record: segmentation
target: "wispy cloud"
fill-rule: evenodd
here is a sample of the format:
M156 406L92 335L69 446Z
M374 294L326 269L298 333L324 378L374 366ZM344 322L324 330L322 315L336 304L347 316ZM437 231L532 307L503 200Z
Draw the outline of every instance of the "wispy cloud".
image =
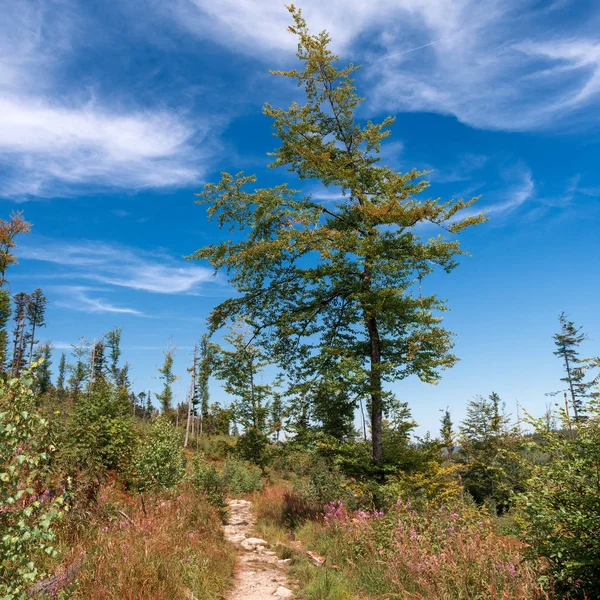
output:
M506 182L506 188L500 193L504 200L483 207L489 215L504 213L516 209L534 197L535 186L531 170L527 167L523 165L517 165L507 170L504 174L504 178Z
M360 58L370 66L367 75L372 86L373 103L377 109L434 112L451 115L472 126L485 129L524 130L555 127L580 122L584 115L596 125L600 124L600 115L593 108L600 95L600 45L591 24L600 17L600 9L596 4L574 16L568 2L553 2L542 7L536 0L385 0L373 2L358 0L304 0L302 7L312 30L328 29L338 50L356 57L365 46L352 48L353 43L363 41L368 34L377 43L369 45L369 54ZM296 41L285 30L290 21L286 8L268 0L223 0L216 4L208 0L178 0L169 6L169 12L184 27L198 35L212 38L239 51L262 55L273 61L273 50L285 51L278 56L282 61L296 49Z
M120 287L162 294L198 294L200 285L214 280L212 270L175 260L171 256L161 253L143 252L126 246L89 241L72 243L38 238L37 246L24 244L20 250L20 258L51 263L59 267L59 273L64 277L89 280Z
M142 312L132 308L117 306L98 296L97 294L99 290L82 286L70 286L53 286L52 290L59 293L62 297L55 303L61 307L88 313L97 314L108 313L125 314L139 316L145 316Z
M70 44L76 40L81 44L81 29L91 28L79 15L76 6L68 0L43 2L24 0L6 5L0 27L0 195L20 201L32 196L73 195L84 187L98 190L120 188L133 189L179 186L198 181L202 174L199 157L206 159L213 144L210 138L216 122L200 117L191 120L184 114L168 107L137 107L128 100L128 107L121 106L117 97L99 98L94 91L66 86L63 75L78 50Z

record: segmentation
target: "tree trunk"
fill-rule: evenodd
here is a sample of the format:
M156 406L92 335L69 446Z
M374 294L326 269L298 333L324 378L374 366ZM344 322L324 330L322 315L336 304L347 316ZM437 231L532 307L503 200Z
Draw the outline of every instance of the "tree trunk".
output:
M576 398L572 380L571 370L569 362L568 357L565 350L565 363L567 374L568 381L571 394L573 410L574 410L574 417L576 424L579 420L578 415L578 410Z
M382 427L383 408L382 395L382 385L380 369L381 361L381 344L376 319L372 316L367 318L367 326L369 335L370 349L370 384L371 406L371 426L372 448L372 457L374 462L379 466L383 461L383 450Z
M381 363L381 342L379 334L377 320L368 304L364 308L364 315L369 337L370 361L369 385L371 400L371 421L372 455L373 460L376 465L381 465L383 461L383 454L382 423L383 415L382 384L380 367ZM363 293L368 294L371 290L372 277L371 264L367 257L361 279L361 285Z
M29 359L29 368L31 368L35 338L35 334L36 326L35 321L32 326L32 336L30 344Z

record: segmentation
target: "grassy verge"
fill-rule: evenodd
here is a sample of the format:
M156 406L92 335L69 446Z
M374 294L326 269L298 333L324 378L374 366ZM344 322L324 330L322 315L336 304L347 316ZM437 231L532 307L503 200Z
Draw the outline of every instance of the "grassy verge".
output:
M291 571L300 584L302 598L306 600L426 600L490 599L533 600L551 597L538 582L544 565L525 560L526 546L513 537L497 533L492 520L476 508L468 506L445 508L423 507L416 510L409 505L400 503L385 513L370 511L349 511L340 503L330 503L320 518L308 520L292 529L288 525L295 500L284 487L266 489L255 498L259 532L272 541L279 541L295 551ZM314 567L299 549L300 545L326 558L325 567Z
M139 496L130 494L108 487L101 492L99 505L86 522L73 529L73 519L70 524L70 529L60 532L60 543L71 550L62 554L63 561L72 562L84 557L83 565L71 590L71 598L91 600L138 600L144 598L159 600L193 599L218 600L232 582L235 555L222 536L219 515L202 495L185 486L174 491L145 499L145 513Z

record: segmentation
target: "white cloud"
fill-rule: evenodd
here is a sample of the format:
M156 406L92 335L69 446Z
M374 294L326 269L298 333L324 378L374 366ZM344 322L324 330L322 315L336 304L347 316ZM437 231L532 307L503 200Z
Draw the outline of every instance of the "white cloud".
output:
M507 212L517 208L534 197L535 186L532 174L530 169L523 165L518 165L508 170L505 174L505 180L507 180L507 189L501 193L506 198L501 201L484 207L483 209L490 215Z
M215 125L206 119L195 119L193 126L185 116L165 107L122 107L116 98L96 98L93 91L65 85L63 72L79 49L71 47L71 40L80 38L91 23L84 23L70 0L24 0L17 3L9 3L0 24L0 179L2 196L18 200L34 196L73 195L84 185L95 189L116 188L136 189L183 185L198 181L202 174L198 166L211 144L207 138ZM199 148L199 144L207 144L204 153Z
M366 63L366 72L373 89L369 95L376 109L395 111L430 111L454 116L466 124L485 129L528 130L578 124L584 114L597 125L600 120L598 111L591 111L600 96L600 46L594 33L586 34L585 25L600 17L597 6L592 14L581 12L579 24L571 11L567 20L561 11L570 11L571 6L561 0L542 7L534 0L382 0L371 2L359 0L305 0L301 6L312 30L328 29L334 40L334 47L356 60ZM168 9L183 26L201 36L213 38L237 51L263 55L271 61L283 59L294 50L296 46L295 38L285 31L291 20L284 7L269 0L223 0L216 4L210 0L180 0ZM361 56L361 49L370 48L368 56Z
M177 261L163 254L143 252L124 246L94 242L66 243L49 240L45 240L36 246L24 244L20 249L20 258L54 263L58 267L60 276L94 281L114 286L162 294L197 294L200 285L214 280L212 271L202 267Z
M94 288L89 288L82 286L53 286L53 290L57 291L63 295L63 298L55 303L59 306L73 310L95 314L109 313L124 314L128 314L136 316L144 316L142 312L132 308L116 306L92 293L97 292Z

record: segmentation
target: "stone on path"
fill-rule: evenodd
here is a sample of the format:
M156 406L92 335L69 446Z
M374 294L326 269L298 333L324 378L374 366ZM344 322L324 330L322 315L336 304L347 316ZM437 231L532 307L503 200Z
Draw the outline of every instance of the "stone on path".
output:
M278 560L275 552L267 550L268 545L265 540L252 536L255 521L252 511L252 503L245 500L229 500L228 524L223 526L224 534L227 540L233 543L242 550L236 574L234 588L227 600L265 600L269 598L294 598L294 593L287 586L289 582L285 570L290 560Z

